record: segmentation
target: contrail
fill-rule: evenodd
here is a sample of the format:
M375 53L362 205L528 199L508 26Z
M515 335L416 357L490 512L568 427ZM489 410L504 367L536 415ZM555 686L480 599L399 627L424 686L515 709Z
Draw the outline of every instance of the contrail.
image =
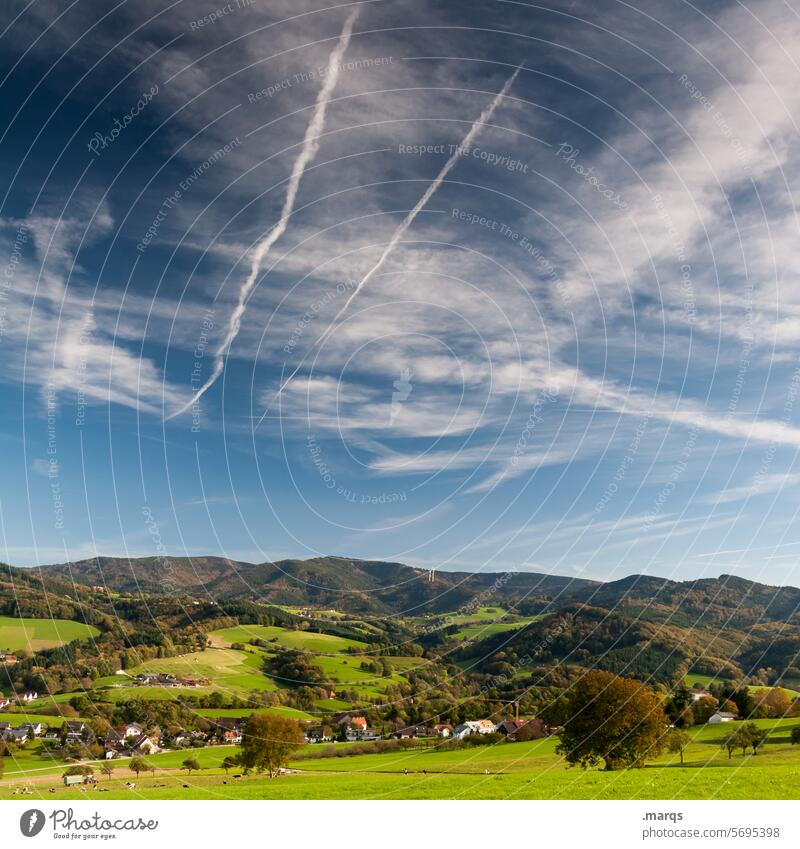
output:
M357 7L347 17L338 42L329 58L325 78L316 100L314 112L305 133L302 148L292 168L286 195L279 220L269 232L256 246L252 255L250 272L239 292L238 302L229 319L226 335L217 352L212 373L204 384L182 408L166 417L171 419L185 412L193 406L218 379L224 367L224 356L239 333L247 301L259 275L263 261L276 241L285 231L294 206L300 182L307 165L313 161L319 149L319 137L324 128L327 104L338 80L341 61L351 39L352 29L359 12Z
M345 303L335 316L324 333L319 337L312 348L316 348L325 341L353 300L372 277L377 273L418 215L438 189L464 152L469 148L481 129L491 118L498 105L506 95L520 72L522 65L519 65L490 103L473 123L459 146L449 158L420 199L396 229L379 259L361 280ZM283 390L296 375L305 362L304 357L288 377L282 382L273 400L281 395ZM262 423L271 407L271 401L258 421L256 428Z

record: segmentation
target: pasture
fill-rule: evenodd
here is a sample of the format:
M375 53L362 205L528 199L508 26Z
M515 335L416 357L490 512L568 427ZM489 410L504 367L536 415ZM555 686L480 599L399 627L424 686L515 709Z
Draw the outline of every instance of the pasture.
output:
M368 645L363 642L332 635L303 630L293 630L276 626L241 625L211 632L209 636L213 644L230 646L233 642L246 644L253 639L260 639L288 649L305 649L312 652L324 654L343 653L351 648L362 650Z
M770 730L770 739L758 755L736 753L731 759L719 744L731 725L691 728L692 742L685 752L685 764L681 766L677 755L666 754L644 768L615 772L569 768L555 751L557 740L551 738L525 743L507 743L458 749L440 745L425 749L399 750L381 754L293 760L290 774L271 780L260 774L234 779L221 770L222 759L235 751L234 747L215 746L190 751L200 762L202 770L189 776L178 771L186 752L170 752L145 758L158 769L153 777L143 774L134 779L124 761L116 761L113 779L99 779L109 798L186 799L709 799L800 799L800 747L790 745L790 730L799 720L759 720L757 724ZM84 797L78 790L61 786L58 771L18 759L29 771L21 772L7 761L5 778L0 784L0 798L8 798L27 782L34 794L50 799L72 799ZM136 781L135 791L124 787L127 780ZM316 750L320 747L307 746L304 751ZM357 751L358 744L346 748Z
M58 619L15 618L2 616L0 620L0 650L33 652L57 647L78 639L88 639L99 634L98 629L80 622Z

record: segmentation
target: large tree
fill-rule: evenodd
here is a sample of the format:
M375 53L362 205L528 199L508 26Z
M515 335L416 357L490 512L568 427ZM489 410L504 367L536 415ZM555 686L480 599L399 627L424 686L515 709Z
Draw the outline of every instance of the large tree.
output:
M568 716L561 729L558 750L570 764L586 768L603 761L607 770L642 766L646 759L658 756L664 748L668 722L661 699L650 689L641 683L602 671L589 671L573 686L568 696Z
M272 778L280 768L286 766L293 751L303 745L304 739L303 734L297 722L286 717L254 714L248 720L245 726L242 745L241 762L246 769L252 769L258 772L268 771Z

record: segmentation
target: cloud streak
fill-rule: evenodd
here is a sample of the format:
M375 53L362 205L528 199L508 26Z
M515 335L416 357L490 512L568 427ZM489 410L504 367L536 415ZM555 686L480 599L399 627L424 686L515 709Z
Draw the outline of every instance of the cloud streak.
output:
M464 151L468 150L484 125L490 121L497 107L507 94L521 70L521 64L515 70L489 104L474 121L461 143L449 158L413 208L409 211L394 232L378 260L362 278L348 299L334 317L326 330L317 340L312 350L322 344L334 330L340 318L347 310L354 299L374 275L378 272L419 214L442 184L451 170L463 155ZM287 378L283 381L276 394L276 399L296 375L305 362L304 357ZM255 427L260 426L270 409L269 404Z
M226 354L239 332L248 299L254 287L264 261L272 247L285 231L294 208L300 182L307 166L314 160L319 148L319 137L323 133L328 102L337 83L342 60L351 39L352 29L359 12L356 8L347 18L336 46L329 57L325 78L316 100L314 113L305 133L302 147L292 169L280 218L273 228L257 245L252 254L251 269L240 290L237 304L230 316L225 336L217 352L212 372L207 381L198 389L189 402L167 418L173 418L189 410L211 388L222 373Z

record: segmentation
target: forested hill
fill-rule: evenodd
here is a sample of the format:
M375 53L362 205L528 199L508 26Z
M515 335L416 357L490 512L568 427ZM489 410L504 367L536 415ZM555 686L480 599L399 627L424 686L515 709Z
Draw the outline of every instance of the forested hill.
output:
M468 606L495 604L513 606L518 613L548 612L576 602L617 612L637 619L680 627L712 626L718 628L755 626L771 622L800 622L800 589L793 587L773 587L729 575L684 582L638 574L607 583L527 572L472 573L437 571L431 582L428 570L396 563L329 557L255 564L215 557L171 558L152 557L133 559L101 557L45 567L35 570L58 593L65 585L101 586L115 592L136 595L172 595L207 601L245 600L273 604L325 606L355 613L389 613L407 615L455 611Z
M470 603L524 603L526 607L543 607L549 603L598 586L592 581L527 572L483 573L436 572L432 582L427 570L401 564L330 557L257 564L239 562L217 557L171 558L152 557L133 559L99 557L88 560L42 567L36 570L47 580L102 587L118 593L163 595L178 594L202 600L222 601L236 599L291 605L322 605L356 613L390 613L411 615L455 610Z

